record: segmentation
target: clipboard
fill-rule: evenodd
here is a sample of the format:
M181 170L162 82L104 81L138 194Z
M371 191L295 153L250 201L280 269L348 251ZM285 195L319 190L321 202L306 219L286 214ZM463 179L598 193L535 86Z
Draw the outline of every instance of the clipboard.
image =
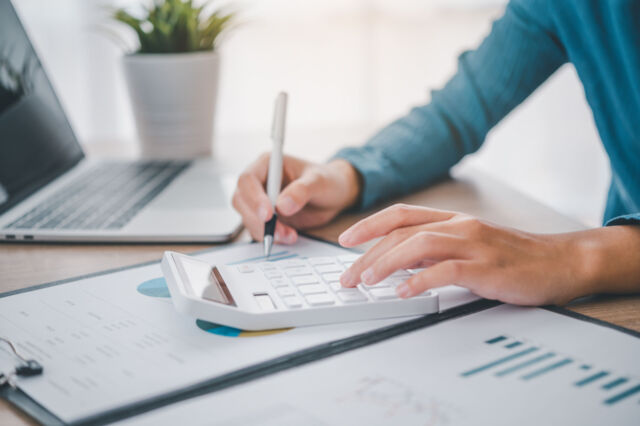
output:
M120 420L188 399L218 391L246 382L365 346L373 344L399 335L498 306L501 302L482 299L440 312L337 340L296 351L218 376L206 379L170 392L86 417L70 424L78 425L105 424ZM40 423L50 425L62 425L67 424L20 389L15 389L5 386L0 389L0 396L26 413ZM108 270L69 279L39 285L1 294L0 298L68 283L82 279L104 275L159 263L153 261L126 267ZM640 338L640 333L558 307L544 307L551 311L619 331ZM222 247L218 247L200 251L193 254L212 252ZM306 237L334 245L337 244L306 235Z

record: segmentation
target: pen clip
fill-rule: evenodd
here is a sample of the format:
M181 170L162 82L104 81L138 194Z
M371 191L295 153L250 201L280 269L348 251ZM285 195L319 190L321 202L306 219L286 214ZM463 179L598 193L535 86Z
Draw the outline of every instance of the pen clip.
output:
M277 97L275 102L273 119L272 126L271 137L274 142L280 142L280 143L284 140L284 136L286 116L288 96L286 92L280 92Z

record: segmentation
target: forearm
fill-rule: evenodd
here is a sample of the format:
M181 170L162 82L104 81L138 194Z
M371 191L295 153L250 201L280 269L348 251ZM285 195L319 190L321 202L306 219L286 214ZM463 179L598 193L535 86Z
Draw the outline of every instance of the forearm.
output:
M640 292L640 225L626 225L624 226L610 226L582 232L578 244L579 262L578 267L582 269L584 289L584 294L601 293L633 293Z
M351 162L363 177L363 192L359 208L366 208L389 197L403 195L430 184L445 176L449 169L465 155L475 151L480 147L488 131L523 100L566 60L564 53L551 36L546 20L544 0L510 2L503 17L494 23L491 33L476 50L461 54L457 73L444 88L433 92L430 104L411 109L410 113L387 126L370 139L365 146L341 150L336 156Z

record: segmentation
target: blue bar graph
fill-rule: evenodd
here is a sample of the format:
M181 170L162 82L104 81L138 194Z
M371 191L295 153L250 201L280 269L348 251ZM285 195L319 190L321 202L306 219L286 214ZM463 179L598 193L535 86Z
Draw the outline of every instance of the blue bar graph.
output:
M550 358L556 355L550 352L534 358L530 360L517 364L516 365L500 371L495 374L496 376L500 377L504 376L521 369Z
M610 405L614 404L618 402L639 392L640 392L640 385L636 385L636 386L631 388L604 401L605 404Z
M606 371L601 371L593 375L583 379L575 383L575 386L581 387L608 375L610 373Z
M564 366L574 361L569 358L565 358L565 359L540 369L527 374L521 377L524 380L529 380L537 377L559 368Z
M640 405L640 385L636 379L622 376L615 377L612 372L582 361L582 356L577 357L580 361L573 358L568 354L561 354L535 346L530 346L526 339L519 339L505 335L499 335L483 341L485 345L493 345L486 349L495 354L494 360L460 373L460 377L468 377L483 373L488 374L500 383L505 383L509 381L507 376L512 375L522 381L527 382L549 373L555 372L565 366L572 364L575 368L565 369L558 375L552 375L556 381L547 382L543 379L542 383L550 383L556 386L563 384L577 393L579 388L594 384L591 388L602 392L602 403L606 406L610 406L624 400L633 398L632 402Z
M629 381L628 380L627 378L621 377L605 384L602 387L603 389L608 390L625 383Z
M473 369L462 373L461 376L466 377L473 375L491 368L507 362L535 351L539 349L536 347L532 347L527 349L505 357L501 358L497 360Z

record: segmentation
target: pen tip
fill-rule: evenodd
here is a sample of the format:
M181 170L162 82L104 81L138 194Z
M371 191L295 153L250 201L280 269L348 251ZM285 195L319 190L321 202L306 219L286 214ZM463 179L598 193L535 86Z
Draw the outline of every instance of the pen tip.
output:
M270 235L268 235L264 237L263 245L264 243L264 253L266 258L269 258L271 251L272 247L273 239Z

